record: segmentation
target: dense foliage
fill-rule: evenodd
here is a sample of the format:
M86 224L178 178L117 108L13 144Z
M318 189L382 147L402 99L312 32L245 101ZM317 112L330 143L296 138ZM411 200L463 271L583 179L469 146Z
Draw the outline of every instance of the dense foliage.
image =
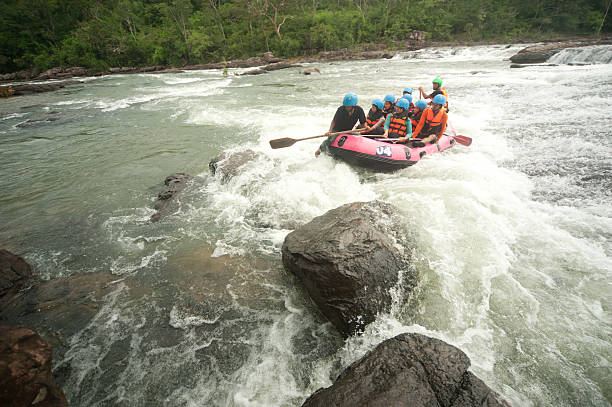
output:
M0 73L30 68L40 71L53 66L80 66L102 69L114 66L155 65L179 65L244 57L271 51L278 56L288 57L306 53L352 47L365 43L383 43L390 45L392 41L405 40L414 29L426 31L429 39L448 40L452 39L477 40L493 38L500 39L556 34L594 34L611 31L612 25L607 15L611 0L292 0L1 0L0 5Z

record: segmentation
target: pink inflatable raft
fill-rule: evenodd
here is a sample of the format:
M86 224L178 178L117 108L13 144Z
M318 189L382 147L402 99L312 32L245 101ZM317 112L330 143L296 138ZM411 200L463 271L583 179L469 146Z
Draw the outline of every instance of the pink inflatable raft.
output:
M455 139L451 136L444 134L436 144L429 144L423 147L418 147L412 148L407 145L387 142L352 134L343 134L336 136L328 149L328 153L334 157L353 165L364 167L383 172L390 172L405 168L413 165L426 155L434 154L445 150L451 147L455 144Z

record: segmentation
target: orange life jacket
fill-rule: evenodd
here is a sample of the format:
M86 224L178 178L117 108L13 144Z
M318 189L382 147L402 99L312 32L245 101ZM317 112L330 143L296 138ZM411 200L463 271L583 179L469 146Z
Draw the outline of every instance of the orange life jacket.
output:
M434 133L438 140L441 135L445 129L446 122L445 117L447 114L444 108L440 109L437 114L434 114L433 110L431 107L424 110L423 114L425 118L424 124L420 131L418 135L419 138L424 138ZM423 119L423 116L420 118Z
M448 112L448 93L446 89L445 88L441 88L440 90L445 97L446 99L446 103L444 107Z
M391 115L389 126L389 138L397 138L405 136L407 132L406 122L408 118L408 113L409 112L405 111L399 114L395 113Z

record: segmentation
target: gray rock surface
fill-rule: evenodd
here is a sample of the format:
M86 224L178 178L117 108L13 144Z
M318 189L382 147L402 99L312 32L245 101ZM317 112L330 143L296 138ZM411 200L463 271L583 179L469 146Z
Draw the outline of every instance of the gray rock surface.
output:
M304 402L303 407L325 407L329 406L342 407L365 406L398 407L402 406L411 407L430 406L455 407L508 406L507 402L469 371L470 360L461 350L440 340L417 334L401 334L383 342L359 360L355 362L342 372L330 388L318 390Z
M282 248L282 259L285 269L297 276L304 284L310 296L324 314L345 337L357 333L374 320L377 313L388 311L392 301L390 291L398 282L400 271L405 270L402 292L409 293L416 284L417 277L408 255L398 248L398 241L404 248L413 244L406 239L406 232L400 225L403 220L392 205L378 201L347 204L332 210L288 234Z
M158 211L150 217L151 222L156 222L160 220L169 213L169 207L172 199L179 191L183 189L188 180L193 179L190 175L183 173L174 173L165 178L164 183L165 187L159 194L153 208Z
M209 168L214 175L221 177L222 182L226 182L233 177L239 174L242 167L253 160L257 159L258 155L255 151L249 149L243 151L231 153L229 152L224 152L212 159L209 163Z

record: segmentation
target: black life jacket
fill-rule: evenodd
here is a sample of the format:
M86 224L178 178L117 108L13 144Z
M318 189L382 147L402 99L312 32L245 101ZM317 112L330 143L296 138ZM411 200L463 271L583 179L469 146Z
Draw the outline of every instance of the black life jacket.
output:
M418 113L412 112L410 118L411 118L412 130L413 134L415 130L422 115L424 110L420 110Z
M390 108L387 110L388 109L383 109L383 114L385 118L390 114L394 113L395 109L395 105L392 104Z
M369 127L373 127L379 120L383 116L383 112L379 109L378 108L376 112L374 112L370 109L366 118L366 123Z

